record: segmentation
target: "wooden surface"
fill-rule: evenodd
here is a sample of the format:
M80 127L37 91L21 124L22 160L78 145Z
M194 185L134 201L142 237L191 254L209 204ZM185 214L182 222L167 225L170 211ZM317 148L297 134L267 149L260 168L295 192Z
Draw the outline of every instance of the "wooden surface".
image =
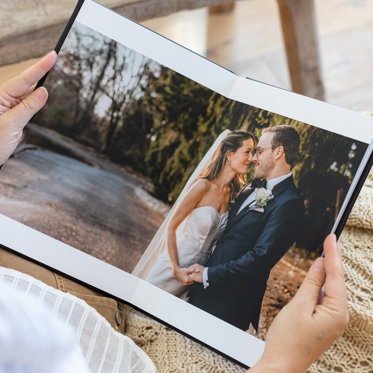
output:
M74 8L75 0L62 0L56 1L38 0L34 3L27 0L17 2L3 1L0 10L0 66L18 62L26 58L37 57L54 48L59 36L62 32L66 22ZM318 51L316 26L313 4L313 0L278 0L291 80L294 91L320 99L324 97L323 88L318 66ZM166 15L187 9L192 9L210 6L210 13L221 14L232 11L234 2L229 0L101 0L102 4L135 20L140 21Z
M286 89L292 89L288 70L277 1L273 0L248 0L236 2L234 10L218 14L209 14L208 9L204 8L174 13L170 15L144 21L144 25L231 70L238 74ZM358 0L328 0L314 0L315 4L319 35L322 74L325 88L325 100L330 103L358 111L368 111L373 109L373 76L372 72L373 60L373 2L366 2ZM0 67L0 84L18 73L35 60L31 60L23 63L10 66ZM0 9L4 8L4 3L0 1Z
M33 1L27 0L2 0L0 4L0 66L18 62L27 58L37 57L54 48L62 31L76 4L76 0L37 0ZM100 0L100 3L137 21L167 15L181 10L198 8L206 6L224 4L228 0Z
M209 14L207 9L198 9L188 12L181 12L156 19L146 20L143 24L161 34L181 44L242 76L244 76L286 89L292 88L288 69L277 0L248 0L236 2L234 10L223 14ZM325 92L325 101L337 105L359 111L370 111L373 107L373 76L372 72L373 60L373 1L349 0L314 0L316 13L322 74Z
M317 26L315 11L314 0L278 0L279 9L286 52L288 65L293 91L302 94L318 99L323 100L325 95L321 75Z

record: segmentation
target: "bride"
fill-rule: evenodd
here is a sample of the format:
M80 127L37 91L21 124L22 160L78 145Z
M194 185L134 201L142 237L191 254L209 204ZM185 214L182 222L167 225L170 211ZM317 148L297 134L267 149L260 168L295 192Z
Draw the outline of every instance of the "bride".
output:
M254 135L243 131L226 131L221 134L189 180L170 213L168 218L161 227L133 272L132 273L176 296L180 296L186 291L186 286L193 283L189 277L190 270L186 268L195 263L203 264L207 259L212 241L217 239L224 229L228 215L229 206L235 199L240 191L250 164L255 144Z

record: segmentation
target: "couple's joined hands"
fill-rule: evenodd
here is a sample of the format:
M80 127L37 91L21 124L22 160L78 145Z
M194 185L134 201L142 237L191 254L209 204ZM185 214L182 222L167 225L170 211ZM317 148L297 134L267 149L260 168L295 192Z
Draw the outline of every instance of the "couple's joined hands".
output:
M174 270L174 274L178 281L179 281L184 285L190 285L196 282L202 283L203 281L203 271L205 267L199 264L194 264L186 268L180 268L180 267Z

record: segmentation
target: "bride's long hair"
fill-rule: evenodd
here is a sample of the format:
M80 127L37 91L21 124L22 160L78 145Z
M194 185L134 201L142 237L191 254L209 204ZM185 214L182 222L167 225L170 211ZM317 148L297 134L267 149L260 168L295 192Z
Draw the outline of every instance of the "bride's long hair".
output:
M203 179L212 180L219 176L222 171L224 166L227 161L227 154L235 151L242 146L244 141L249 139L253 140L255 147L256 141L254 135L249 132L235 130L229 133L220 144L206 166L201 172L196 179ZM229 185L230 191L230 203L234 202L235 199L239 193L243 184L245 184L246 180L246 175L242 174L237 174L232 180Z

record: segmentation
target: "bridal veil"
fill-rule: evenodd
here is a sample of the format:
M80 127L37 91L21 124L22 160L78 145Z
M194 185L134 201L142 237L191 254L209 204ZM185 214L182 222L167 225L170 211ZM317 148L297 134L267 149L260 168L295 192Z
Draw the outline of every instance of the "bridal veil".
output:
M231 131L226 130L220 134L203 158L191 176L188 180L165 220L162 224L132 272L133 275L145 279L147 276L150 270L166 245L163 243L166 239L166 229L169 221L192 184L202 172L211 159L221 143Z

